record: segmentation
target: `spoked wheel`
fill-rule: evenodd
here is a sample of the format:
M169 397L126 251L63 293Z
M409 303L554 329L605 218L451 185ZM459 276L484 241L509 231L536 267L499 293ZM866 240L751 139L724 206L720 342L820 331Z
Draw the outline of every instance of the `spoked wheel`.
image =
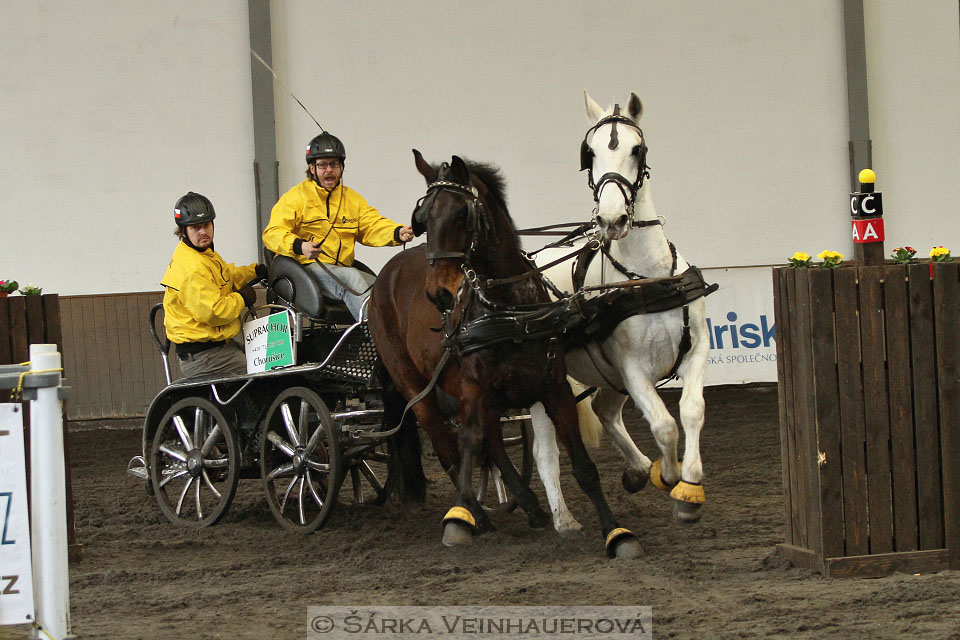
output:
M285 529L305 534L312 533L321 527L332 513L343 472L339 442L339 433L324 402L315 392L303 387L293 387L281 393L268 411L260 457L261 469L268 503L274 516Z
M532 443L533 439L532 424L529 414L525 410L513 412L501 419L502 423L504 445L508 456L519 474L523 484L529 485L532 475L533 462L532 457ZM480 473L477 494L478 501L487 508L510 512L516 508L517 502L503 480L499 470L491 460L484 460L480 467Z
M151 485L163 512L171 522L184 526L203 527L215 524L227 511L235 494L239 478L240 450L235 429L216 406L205 398L189 397L179 401L168 410L161 420L154 437L149 464Z
M340 494L341 500L351 497L353 504L383 505L387 498L388 461L393 452L392 439L384 441L351 446L349 442L344 450L344 465L346 472Z

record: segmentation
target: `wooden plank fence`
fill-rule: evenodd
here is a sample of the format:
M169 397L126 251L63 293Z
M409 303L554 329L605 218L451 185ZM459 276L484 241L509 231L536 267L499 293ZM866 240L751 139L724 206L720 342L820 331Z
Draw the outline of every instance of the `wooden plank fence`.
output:
M68 406L68 419L73 420L87 420L143 417L153 397L166 385L161 358L149 333L148 322L150 308L162 299L162 292L133 293L60 297L63 334L64 367L74 391ZM181 375L173 356L174 379Z
M815 569L828 576L878 576L894 571L917 572L960 568L960 262L874 266L845 266L838 269L774 269L773 277L777 340L786 541L778 549L794 565Z

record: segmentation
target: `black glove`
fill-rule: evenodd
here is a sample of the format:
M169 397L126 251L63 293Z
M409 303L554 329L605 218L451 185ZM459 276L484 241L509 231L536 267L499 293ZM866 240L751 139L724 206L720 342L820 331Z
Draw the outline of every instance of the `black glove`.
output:
M255 267L256 276L258 280L267 280L269 276L269 272L267 267L263 264L257 264Z
M240 289L238 292L242 297L246 306L251 307L255 304L256 300L256 293L252 286L248 284Z

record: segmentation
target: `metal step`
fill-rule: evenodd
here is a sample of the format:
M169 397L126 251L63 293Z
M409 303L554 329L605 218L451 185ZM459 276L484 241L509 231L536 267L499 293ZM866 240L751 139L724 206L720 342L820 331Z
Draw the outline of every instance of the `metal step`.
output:
M128 464L127 471L128 474L143 480L148 480L148 476L145 461L142 456L136 456L132 458Z

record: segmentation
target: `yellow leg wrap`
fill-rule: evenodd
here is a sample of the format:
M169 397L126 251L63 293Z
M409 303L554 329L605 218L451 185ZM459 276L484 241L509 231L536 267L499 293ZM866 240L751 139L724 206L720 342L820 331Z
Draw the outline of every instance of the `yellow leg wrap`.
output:
M681 480L673 489L670 494L673 499L684 502L694 504L703 504L705 501L705 494L701 484L692 484Z
M474 518L468 509L458 506L454 506L448 511L443 520L445 524L449 520L456 520L464 522L470 525L471 527L476 528L476 523Z
M629 536L634 538L634 534L629 530L625 528L616 528L611 530L607 536L605 542L605 548L609 557L614 557L615 553L615 548L614 543L622 538Z
M632 532L625 528L615 528L608 534L605 541L605 545L609 546L611 542L622 536L626 534L633 535Z
M653 485L659 489L665 491L670 491L673 487L673 485L667 485L663 480L661 474L661 465L662 459L658 459L652 463L650 470L650 480Z

